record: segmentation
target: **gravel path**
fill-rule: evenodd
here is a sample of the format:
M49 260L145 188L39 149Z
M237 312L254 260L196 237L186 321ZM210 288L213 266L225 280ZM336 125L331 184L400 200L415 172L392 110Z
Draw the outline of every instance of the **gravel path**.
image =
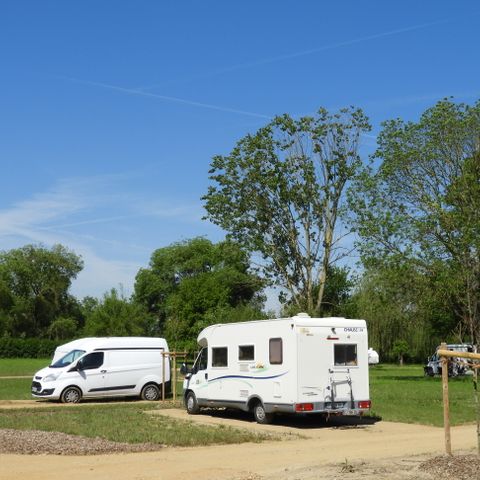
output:
M113 453L147 452L160 450L163 446L162 445L145 443L139 444L118 443L98 438L90 438L56 432L48 432L33 430L28 430L0 429L0 454L5 453L10 453L30 455L48 454L59 455L95 455Z

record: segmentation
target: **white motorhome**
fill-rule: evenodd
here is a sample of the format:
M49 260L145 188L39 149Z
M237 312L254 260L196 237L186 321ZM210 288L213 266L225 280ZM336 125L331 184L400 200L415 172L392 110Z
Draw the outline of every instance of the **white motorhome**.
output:
M77 403L83 398L103 398L108 397L139 396L145 400L159 400L163 381L167 388L170 383L170 365L168 357L164 358L163 352L169 352L166 340L162 338L134 337L106 337L104 338L86 338L73 341L57 348L50 366L38 371L34 376L31 389L32 397L59 400L65 403Z
M199 413L201 407L229 407L253 412L256 422L269 423L275 413L321 413L329 415L361 415L370 409L367 330L365 321L340 318L311 318L305 313L289 318L214 325L206 328L200 333L197 340L201 350L190 372L184 365L182 369L186 375L184 383L184 399L187 411L191 414Z

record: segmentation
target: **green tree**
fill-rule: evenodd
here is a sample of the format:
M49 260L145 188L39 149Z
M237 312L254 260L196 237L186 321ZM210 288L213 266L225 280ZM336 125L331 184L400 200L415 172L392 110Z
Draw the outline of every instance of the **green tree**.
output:
M179 348L190 342L189 346L194 346L196 337L200 330L212 322L226 322L239 317L232 311L238 308L251 315L260 316L264 298L259 293L263 286L259 278L249 272L249 256L236 244L228 241L215 244L204 238L195 238L156 250L152 255L149 268L139 270L136 278L134 299L157 318L157 332L165 335L175 348Z
M41 246L28 245L21 248L0 252L0 306L6 325L6 334L14 336L46 336L50 325L56 318L70 312L76 302L68 292L72 281L83 268L83 262L79 256L60 245L56 245L49 249Z
M88 310L86 310L86 318L84 330L84 335L99 336L133 336L150 335L154 332L152 325L154 320L152 315L147 312L142 306L126 298L123 294L119 293L116 289L112 288L109 292L105 293L103 297L100 301L94 302L88 301Z
M369 122L361 110L349 108L333 114L321 108L315 117L303 117L297 120L286 114L278 117L252 135L248 135L241 139L229 155L213 157L210 173L212 184L204 198L207 218L227 231L229 236L249 251L262 256L257 268L267 280L285 289L290 295L289 301L300 309L306 308L309 312L320 313L329 269L348 253L342 246L341 240L347 232L342 220L348 213L345 207L345 189L361 170L362 164L358 151L361 134L370 129Z
M399 119L385 122L378 138L378 149L374 157L382 163L377 172L363 178L362 182L357 184L353 207L357 214L356 222L362 242L363 257L369 264L389 261L408 262L436 284L437 292L445 297L473 342L478 343L480 332L480 145L480 101L471 106L443 100L423 114L418 122L405 122Z

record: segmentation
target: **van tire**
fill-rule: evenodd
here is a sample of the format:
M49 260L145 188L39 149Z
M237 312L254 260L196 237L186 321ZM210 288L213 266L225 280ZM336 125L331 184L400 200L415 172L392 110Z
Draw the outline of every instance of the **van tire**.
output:
M273 414L271 413L267 413L262 402L258 401L253 406L253 414L256 422L260 424L270 424L273 419Z
M60 399L62 403L79 403L82 397L82 393L80 389L79 388L74 386L70 386L65 389L62 393Z
M195 394L191 391L187 394L185 401L186 409L188 414L198 414L200 410Z
M142 388L141 395L140 395L142 400L152 401L156 401L160 399L160 390L158 386L155 384L151 383L146 385Z

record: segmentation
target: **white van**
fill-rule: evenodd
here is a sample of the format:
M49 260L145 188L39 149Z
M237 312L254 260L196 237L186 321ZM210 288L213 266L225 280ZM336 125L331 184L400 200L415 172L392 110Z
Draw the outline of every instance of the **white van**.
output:
M132 337L107 337L105 338L86 338L73 341L57 348L51 365L37 372L34 376L31 389L32 397L59 400L65 403L77 403L83 398L94 398L138 396L145 400L159 400L163 381L167 389L170 383L170 363L168 358L164 359L163 353L168 351L167 341L162 338Z
M224 407L252 411L257 423L269 423L276 412L291 413L321 413L329 415L361 415L370 410L367 330L365 321L340 318L311 318L306 314L299 314L291 318L214 325L206 328L199 334L197 341L202 348L191 370L182 365L182 371L186 375L184 383L184 400L188 413L195 414L203 407Z

